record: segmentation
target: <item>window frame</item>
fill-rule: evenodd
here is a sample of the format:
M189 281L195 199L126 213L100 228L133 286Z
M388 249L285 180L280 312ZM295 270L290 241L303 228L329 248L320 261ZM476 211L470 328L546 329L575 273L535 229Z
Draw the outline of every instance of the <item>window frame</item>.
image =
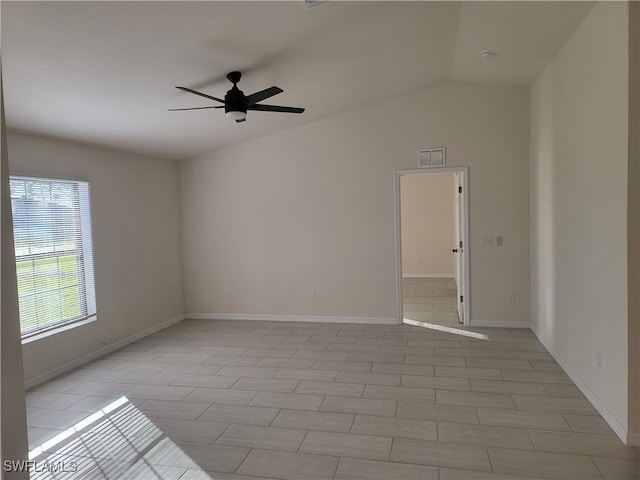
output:
M71 252L78 261L79 276L78 291L78 296L80 304L80 314L72 318L59 320L46 325L23 332L22 318L20 318L20 326L22 343L28 343L43 338L95 321L97 317L97 312L95 286L95 269L93 235L91 184L87 179L50 177L20 174L9 174L10 181L27 181L49 183L59 183L74 184L74 204L77 199L77 208L74 214L79 219L79 232L75 238L80 242L72 251L56 251L41 253L29 253L25 255L19 255L14 251L17 273L18 262L47 258L52 259L57 259ZM16 245L15 231L16 219L12 218L14 237L14 250ZM10 192L13 215L13 197ZM50 218L58 218L53 214Z

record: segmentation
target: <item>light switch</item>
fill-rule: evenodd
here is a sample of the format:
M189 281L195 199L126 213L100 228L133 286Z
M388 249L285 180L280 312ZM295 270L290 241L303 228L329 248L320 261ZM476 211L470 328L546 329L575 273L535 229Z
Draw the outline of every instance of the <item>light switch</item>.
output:
M486 236L481 238L481 246L490 247L493 245L493 238L490 236Z
M503 237L501 236L496 236L496 246L502 246L503 244Z

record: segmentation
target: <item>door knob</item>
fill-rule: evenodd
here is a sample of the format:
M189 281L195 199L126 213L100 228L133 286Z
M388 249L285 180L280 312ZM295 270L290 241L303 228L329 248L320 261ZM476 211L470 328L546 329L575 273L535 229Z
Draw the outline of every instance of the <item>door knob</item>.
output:
M453 249L452 252L454 253L458 253L458 249Z

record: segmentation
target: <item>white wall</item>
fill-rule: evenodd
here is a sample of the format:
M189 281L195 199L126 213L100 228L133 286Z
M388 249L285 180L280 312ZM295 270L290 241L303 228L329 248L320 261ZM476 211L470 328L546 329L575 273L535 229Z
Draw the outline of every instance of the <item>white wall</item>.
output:
M454 191L455 174L401 176L401 220L402 242L402 276L428 276L455 277L455 255L452 251L456 244L454 233L455 200Z
M623 2L603 2L595 7L573 34L531 89L531 145L532 321L536 333L621 436L627 424L627 104L628 27L627 22L627 4ZM596 365L597 351L602 352L603 365L601 370Z
M91 184L94 243L96 297L98 316L97 321L23 345L26 382L30 384L65 366L140 332L151 329L184 313L181 256L177 163L44 138L9 132L8 140L10 173L88 180Z
M470 165L470 232L471 320L526 323L530 320L529 289L528 152L529 130L528 89L445 83L296 128L180 162L186 312L207 315L300 315L396 319L394 212L394 170L417 168L417 149L433 146L447 146L447 166ZM479 248L480 237L487 232L504 235L505 247L492 249ZM505 302L509 290L517 290L517 303ZM291 299L283 298L283 290L291 288ZM310 299L313 290L317 290L317 300Z
M13 230L9 184L9 172L2 78L0 65L0 211L0 244L1 248L0 265L0 386L1 395L0 412L0 459L3 465L5 461L28 461L28 450L24 379L18 308L15 253L13 246ZM0 477L4 479L29 479L29 473L16 471L6 473L3 468Z

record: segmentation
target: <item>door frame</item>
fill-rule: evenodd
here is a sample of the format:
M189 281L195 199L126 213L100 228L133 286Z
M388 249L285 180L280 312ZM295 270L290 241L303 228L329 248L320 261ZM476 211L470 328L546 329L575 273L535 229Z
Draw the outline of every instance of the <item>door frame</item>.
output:
M469 275L469 258L470 254L469 231L469 183L468 174L469 166L461 167L437 167L401 170L394 170L395 221L395 243L396 265L396 298L398 323L403 324L402 267L402 244L401 221L401 180L402 176L444 174L450 173L459 174L463 188L460 214L462 218L461 225L463 229L461 236L463 240L464 255L462 262L463 290L462 294L464 298L463 307L464 325L469 327L471 323L470 314L471 301Z

